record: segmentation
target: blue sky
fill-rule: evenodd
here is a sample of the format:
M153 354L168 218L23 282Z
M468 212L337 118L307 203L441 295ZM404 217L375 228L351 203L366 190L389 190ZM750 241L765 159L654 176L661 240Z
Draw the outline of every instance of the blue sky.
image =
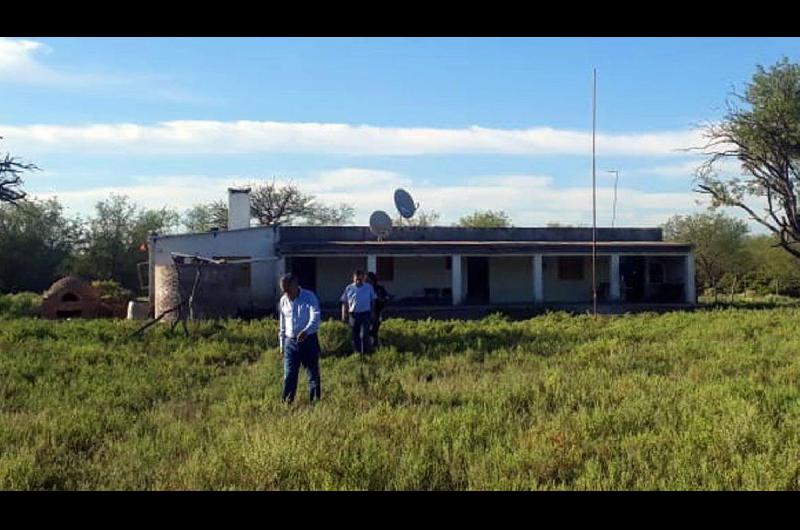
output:
M112 192L123 193L145 206L187 208L192 204L223 197L227 186L266 179L290 180L327 203L348 202L357 206L356 223L365 223L372 209L392 209L392 188L405 185L425 208L439 211L445 224L478 208L505 209L518 227L553 222L581 224L591 223L591 71L598 68L598 223L610 224L613 177L607 169L621 170L617 225L650 227L675 214L701 209L691 188L692 170L698 160L679 149L698 144L697 124L720 118L730 88L743 86L758 64L770 65L784 56L798 60L800 40L771 38L702 39L434 38L272 39L32 38L0 39L0 123L1 149L35 162L44 170L27 176L27 190L40 197L56 195L75 213L90 214L94 203Z

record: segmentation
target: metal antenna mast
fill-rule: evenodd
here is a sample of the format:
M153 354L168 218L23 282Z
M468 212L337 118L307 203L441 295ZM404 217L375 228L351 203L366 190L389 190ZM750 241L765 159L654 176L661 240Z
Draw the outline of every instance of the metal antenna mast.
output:
M592 130L592 168L593 190L593 233L592 260L592 286L593 308L593 314L596 319L597 316L597 278L596 271L597 237L596 214L596 166L595 162L596 146L596 87L597 83L596 74L596 68L593 68L593 87Z
M607 170L608 173L614 173L615 175L614 192L612 212L612 220L611 227L613 228L615 225L615 220L617 200L617 187L620 170Z

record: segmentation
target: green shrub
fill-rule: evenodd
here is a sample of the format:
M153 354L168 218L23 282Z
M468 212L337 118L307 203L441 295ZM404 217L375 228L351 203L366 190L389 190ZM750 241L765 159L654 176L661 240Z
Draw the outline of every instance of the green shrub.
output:
M29 292L20 292L22 293L0 295L0 319L7 319L39 316L42 300L41 295Z
M134 292L123 287L117 282L113 280L96 280L91 282L91 286L97 291L100 299L105 302L126 302L134 298Z

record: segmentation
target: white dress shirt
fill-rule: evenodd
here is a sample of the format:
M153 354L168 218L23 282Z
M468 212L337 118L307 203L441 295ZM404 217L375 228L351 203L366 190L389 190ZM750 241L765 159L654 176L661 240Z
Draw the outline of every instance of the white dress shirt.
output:
M298 296L292 301L285 293L280 300L280 318L279 335L280 347L283 348L283 344L285 337L296 338L299 333L304 331L308 335L318 332L321 318L319 302L315 294L311 291L300 288Z

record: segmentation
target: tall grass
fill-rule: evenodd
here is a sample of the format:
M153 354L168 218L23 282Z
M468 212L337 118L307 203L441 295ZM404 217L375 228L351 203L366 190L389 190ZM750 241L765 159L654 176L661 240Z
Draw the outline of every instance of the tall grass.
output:
M0 489L800 489L800 309L787 307L768 310L729 309L598 318L554 313L516 323L497 316L475 322L387 320L382 329L384 347L366 360L348 353L347 329L339 322L326 322L321 330L323 401L309 406L302 375L295 405L280 404L281 363L276 347L275 321L203 323L193 326L190 341L159 326L140 339L125 338L137 325L123 321L75 321L55 323L30 319L9 320L0 325Z

